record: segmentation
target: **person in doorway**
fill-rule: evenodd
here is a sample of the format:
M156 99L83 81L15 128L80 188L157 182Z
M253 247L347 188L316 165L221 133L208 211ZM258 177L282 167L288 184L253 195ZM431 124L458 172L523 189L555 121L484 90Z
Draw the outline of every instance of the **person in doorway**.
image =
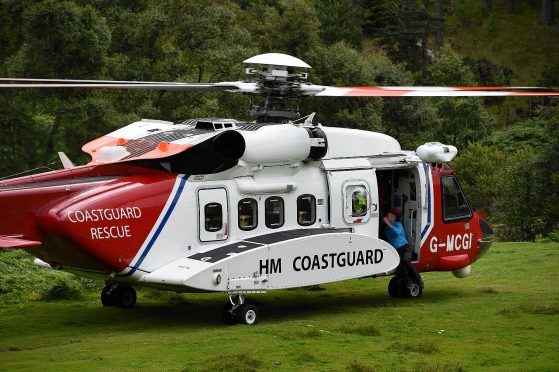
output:
M400 263L397 269L397 275L402 276L410 285L414 283L423 288L423 282L417 271L411 262L412 250L410 245L406 238L402 224L397 219L399 212L398 210L391 210L383 219L385 226L385 234L387 242L393 246L397 251L400 257Z

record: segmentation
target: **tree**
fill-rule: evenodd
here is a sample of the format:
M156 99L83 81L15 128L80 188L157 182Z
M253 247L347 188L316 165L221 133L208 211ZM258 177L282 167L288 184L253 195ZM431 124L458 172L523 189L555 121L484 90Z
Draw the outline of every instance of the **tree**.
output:
M540 16L540 23L541 23L547 26L552 26L555 22L554 1L555 0L542 0L542 4Z
M506 154L496 147L484 145L478 142L468 144L466 148L461 151L452 163L452 165L460 179L460 182L474 210L480 210L491 220L494 214L494 206L501 196L499 192L500 184L503 180L503 168L506 161Z
M316 10L317 16L320 22L320 34L322 39L326 45L330 45L340 41L344 41L352 47L358 50L362 50L362 37L363 31L362 27L363 19L363 8L356 1L350 0L313 0L313 4Z
M479 141L490 133L493 126L493 119L486 111L481 98L469 97L445 97L436 100L439 121L439 125L432 128L432 132L436 138L461 148L466 147L468 143ZM458 54L447 45L439 52L435 56L425 75L426 83L430 85L455 86L469 86L477 84L475 77L470 69L463 61Z
M444 41L443 28L441 27L435 31L435 42L436 50L440 50L443 46L444 45ZM443 20L444 10L443 8L444 0L435 0L435 17L442 22Z
M495 206L495 212L498 222L504 226L499 235L506 240L517 240L526 241L533 240L537 234L543 232L542 200L541 195L548 188L543 182L542 173L546 171L538 166L538 156L531 149L520 149L507 159L498 191L500 196Z
M104 57L110 42L110 32L103 18L90 6L81 7L70 1L47 0L30 6L22 14L23 23L22 27L24 38L19 50L7 61L6 68L8 73L13 76L65 78L96 78L103 67ZM87 96L87 91L58 91L26 92L27 97L33 97L35 101L40 102L43 113L36 125L41 125L40 130L46 132L40 137L44 139L44 150L42 163L48 163L51 159L57 138L62 127L76 125L65 117L67 107L73 105L75 100L80 100Z
M396 61L405 63L411 71L420 71L427 63L427 50L426 46L427 38L443 28L442 19L431 16L423 4L413 0L406 0L401 3L391 2L382 2L371 7L364 29L368 35L379 40L380 45L387 49L389 56Z

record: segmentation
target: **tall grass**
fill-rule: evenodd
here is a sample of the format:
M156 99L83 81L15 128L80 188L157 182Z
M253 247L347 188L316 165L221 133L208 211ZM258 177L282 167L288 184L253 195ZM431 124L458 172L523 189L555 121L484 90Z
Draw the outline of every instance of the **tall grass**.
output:
M34 258L26 252L22 250L2 250L0 253L0 305L16 304L23 303L30 301L52 301L68 299L81 299L84 293L90 291L99 291L102 284L84 280L71 274L50 269L36 267L33 262Z

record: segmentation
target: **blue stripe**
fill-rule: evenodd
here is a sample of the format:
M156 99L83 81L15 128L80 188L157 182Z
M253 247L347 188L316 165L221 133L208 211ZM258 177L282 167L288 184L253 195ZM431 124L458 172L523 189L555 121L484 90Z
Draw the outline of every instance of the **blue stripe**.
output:
M160 223L155 232L148 243L145 249L136 263L131 269L128 273L118 276L131 276L139 267L155 243L160 234L174 209L183 190L188 177L185 175L181 180L178 188L169 207Z
M428 168L428 164L427 163L423 163L424 171L426 176L427 186L427 202L428 208L427 223L421 234L421 239L423 239L430 226L431 222L431 201L430 184Z

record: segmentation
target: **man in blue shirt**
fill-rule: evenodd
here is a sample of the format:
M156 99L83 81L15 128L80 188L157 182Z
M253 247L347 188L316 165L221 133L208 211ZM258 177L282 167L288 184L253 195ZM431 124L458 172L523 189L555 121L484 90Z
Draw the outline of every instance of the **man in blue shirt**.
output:
M396 275L404 278L409 285L416 284L423 288L423 284L422 280L414 266L411 263L411 258L412 250L406 238L404 230L401 222L397 221L397 216L400 211L394 210L387 213L383 220L385 224L385 234L387 242L391 244L397 251L400 257L400 263L397 269Z

